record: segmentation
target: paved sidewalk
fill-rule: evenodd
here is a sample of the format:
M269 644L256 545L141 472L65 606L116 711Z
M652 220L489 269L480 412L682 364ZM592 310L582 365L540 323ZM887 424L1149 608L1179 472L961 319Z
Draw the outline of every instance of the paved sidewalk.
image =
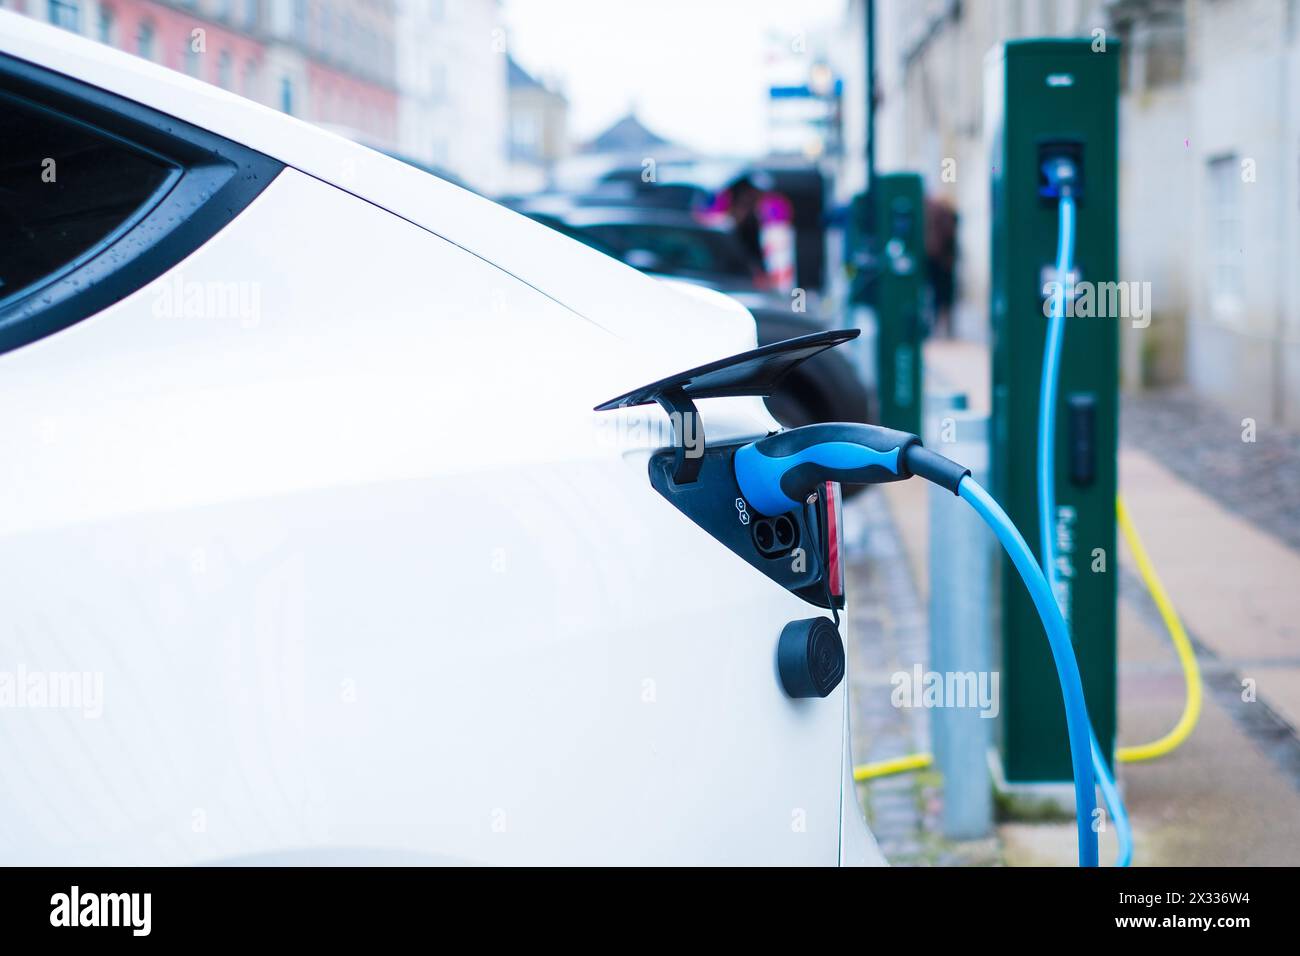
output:
M1207 687L1203 715L1190 741L1165 759L1122 766L1121 781L1135 826L1138 864L1300 864L1300 573L1300 436L1261 426L1255 443L1242 443L1240 421L1178 394L1124 399L1121 484L1131 515L1195 644ZM875 489L850 509L866 536L855 573L850 657L857 761L928 748L924 712L894 711L888 703L888 678L900 661L925 660L926 495L912 482ZM1174 651L1126 550L1120 549L1120 742L1127 744L1154 739L1174 725L1183 705L1183 683ZM915 774L863 788L867 807L895 790L910 792L918 809L910 821L885 813L882 847L894 862L930 862L961 858L932 838L942 788L935 774ZM1073 824L1002 823L1000 857L1009 863L1073 863ZM931 342L925 358L930 376L969 389L972 407L987 409L987 352L971 343ZM1111 841L1103 838L1103 861L1114 853ZM984 862L997 862L997 849L979 854Z
M1121 433L1126 447L1142 450L1233 513L1300 551L1300 431L1257 422L1251 429L1243 417L1218 408L1183 390L1126 395L1122 405Z
M877 761L929 749L928 713L922 708L896 708L891 705L891 675L928 661L927 610L903 548L904 537L894 524L891 507L882 489L872 488L845 506L846 546L850 554L848 592L853 596L848 616L849 676L852 711L853 750L856 763ZM941 795L940 778L932 771L893 775L858 785L865 813L882 851L892 865L992 865L1001 861L996 839L960 844L946 842L937 834Z

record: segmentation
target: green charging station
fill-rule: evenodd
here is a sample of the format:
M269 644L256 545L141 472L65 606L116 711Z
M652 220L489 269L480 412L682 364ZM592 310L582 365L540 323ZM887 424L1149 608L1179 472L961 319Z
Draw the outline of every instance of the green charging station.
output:
M876 174L869 195L856 196L850 211L849 249L872 249L872 256L857 258L862 264L856 273L850 301L870 306L874 316L873 372L878 424L912 433L920 432L922 387L921 345L923 336L922 313L925 279L923 184L920 176L914 173Z
M1008 42L991 51L986 62L986 139L991 149L992 492L1038 555L1036 468L1039 393L1046 331L1046 284L1054 280L1059 218L1056 201L1045 195L1044 160L1067 155L1078 170L1075 282L1112 283L1118 279L1117 128L1119 50L1114 40L1095 50L1092 40L1053 39ZM1057 406L1055 521L1061 605L1070 628L1096 737L1112 766L1116 721L1116 519L1118 412L1119 317L1074 317L1067 310ZM1009 787L1064 783L1073 779L1062 700L1052 657L1033 603L1009 561L1003 558L995 590L995 633L1000 639L1002 709L998 736L1001 778Z

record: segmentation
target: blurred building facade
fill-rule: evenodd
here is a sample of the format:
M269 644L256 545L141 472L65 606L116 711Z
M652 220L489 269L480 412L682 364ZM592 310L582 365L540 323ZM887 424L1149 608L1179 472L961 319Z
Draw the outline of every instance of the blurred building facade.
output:
M543 190L554 185L557 166L570 154L571 148L568 131L568 101L561 91L535 78L511 57L507 58L509 192L525 193Z
M1120 164L1121 279L1151 283L1153 321L1145 330L1124 323L1123 377L1129 386L1184 383L1245 416L1300 425L1300 268L1300 122L1300 0L877 0L877 165L882 171L912 169L924 174L928 191L946 196L960 212L959 333L979 339L987 334L989 218L988 161L983 136L983 74L985 53L1003 40L1035 36L1107 37L1121 43ZM836 57L845 78L841 197L863 186L865 144L864 0L852 0ZM956 177L942 177L944 160L955 160Z
M136 54L314 123L328 126L364 142L446 170L483 190L497 189L504 170L505 85L504 39L497 22L498 0L0 0L0 5Z
M507 55L504 29L499 22L499 0L397 0L396 68L399 97L399 151L405 156L452 173L478 190L491 194L504 190L508 176L506 152L507 122Z

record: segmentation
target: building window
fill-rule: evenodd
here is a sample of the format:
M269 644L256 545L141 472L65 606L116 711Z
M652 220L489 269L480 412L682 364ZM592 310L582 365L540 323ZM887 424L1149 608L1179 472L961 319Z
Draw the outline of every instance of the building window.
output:
M510 150L512 158L529 161L534 161L540 158L539 142L540 138L539 123L537 117L529 114L517 114L510 119Z
M198 78L201 74L200 55L199 51L195 48L195 44L192 38L186 37L183 59L184 71L190 76Z
M356 39L353 45L352 55L349 60L366 72L370 71L374 62L374 53L372 43L372 33L363 23L355 28Z
M281 78L280 85L280 108L285 114L293 115L294 111L294 94L292 80L286 76Z
M337 49L330 52L340 61L350 63L353 59L350 48L356 35L353 20L348 13L342 15L340 28L341 34L340 41L337 45Z
M258 100L259 98L257 87L257 69L256 65L253 61L249 61L245 66L243 73L242 88L242 95L249 99Z
M97 39L102 43L112 45L115 41L115 16L112 8L101 4L99 10L97 26Z
M244 6L244 23L248 29L254 29L258 26L260 19L260 9L259 0L243 0Z
M152 60L155 54L155 29L151 21L141 21L138 31L136 40L137 54L144 58Z
M1241 222L1241 165L1235 153L1210 159L1207 164L1208 182L1206 217L1209 233L1207 246L1209 250L1208 288L1211 311L1215 318L1230 322L1238 320L1242 313L1244 287L1242 263L1244 255Z
M229 51L224 50L219 54L218 67L218 75L217 80L219 85L224 89L229 90L233 90L233 59Z
M79 33L81 29L79 3L75 0L48 0L48 20L55 25Z

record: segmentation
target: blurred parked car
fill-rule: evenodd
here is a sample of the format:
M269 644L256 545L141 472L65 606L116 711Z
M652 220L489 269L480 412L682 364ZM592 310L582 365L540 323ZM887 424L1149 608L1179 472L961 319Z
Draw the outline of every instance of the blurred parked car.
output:
M650 274L676 277L725 292L742 302L754 316L760 345L827 329L830 324L821 316L794 310L795 298L765 290L761 269L749 258L742 243L725 227L703 223L688 211L650 206L591 206L585 198L550 195L514 201L513 207L533 219ZM870 396L848 360L836 351L827 351L794 370L767 402L772 414L787 428L819 421L869 421Z
M796 284L802 289L821 291L824 286L825 253L824 238L827 217L826 198L827 186L823 174L816 165L797 160L767 160L759 162L720 159L666 161L657 165L653 179L648 181L642 164L620 166L604 171L598 180L582 189L583 193L596 193L614 186L621 187L631 195L636 205L669 207L685 210L698 210L711 205L718 194L743 177L781 195L791 204L796 249Z

